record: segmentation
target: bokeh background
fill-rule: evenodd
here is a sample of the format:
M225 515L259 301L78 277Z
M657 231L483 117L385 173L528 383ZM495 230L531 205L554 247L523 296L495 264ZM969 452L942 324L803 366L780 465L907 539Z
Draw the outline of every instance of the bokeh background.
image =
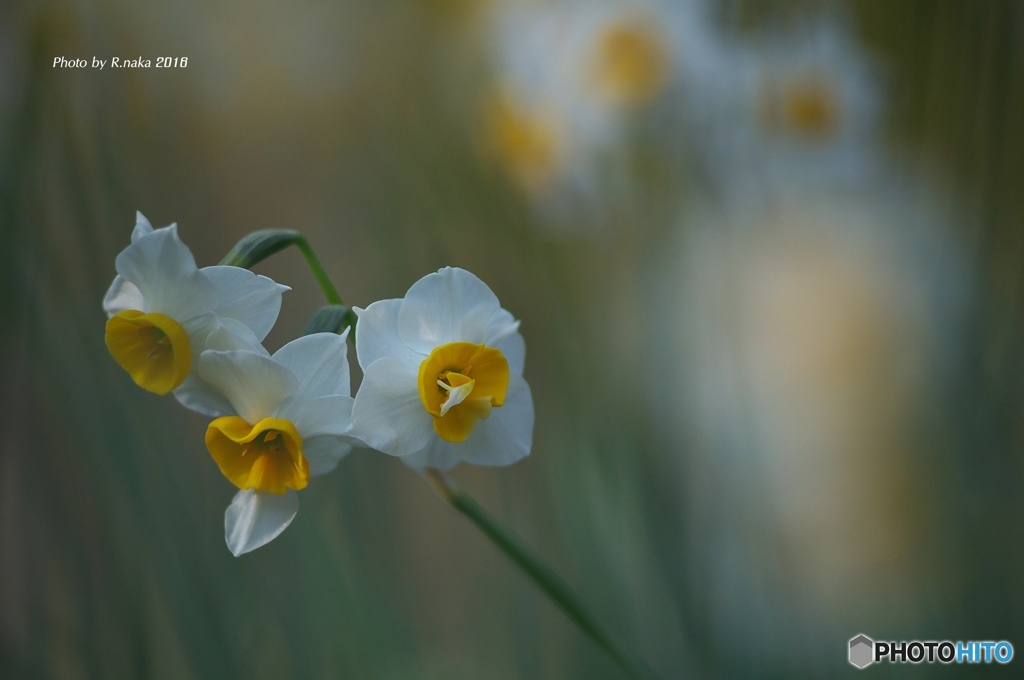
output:
M223 512L234 492L203 449L204 419L135 387L104 349L101 301L139 209L158 227L176 221L201 266L213 264L247 231L284 226L307 234L347 303L401 296L416 279L444 265L462 266L483 277L522 324L537 415L533 454L509 469L455 468L454 478L543 555L662 678L816 678L856 672L846 661L846 640L861 632L877 639L1007 639L1024 649L1024 8L1015 0L668 1L350 0L252 1L27 0L0 4L0 668L3 678L619 678L615 667L492 546L397 459L362 449L308 487L293 526L268 546L235 560L223 544ZM295 337L322 299L298 252L286 251L256 269L292 287L268 348ZM56 58L188 57L186 68L101 70L52 68ZM1014 674L1010 667L881 667L878 675Z

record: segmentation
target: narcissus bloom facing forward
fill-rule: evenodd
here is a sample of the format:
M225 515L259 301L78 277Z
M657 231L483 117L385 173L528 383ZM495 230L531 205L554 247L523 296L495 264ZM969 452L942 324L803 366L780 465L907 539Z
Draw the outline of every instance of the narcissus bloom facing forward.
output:
M300 505L296 492L306 487L311 477L331 471L352 446L341 439L350 429L352 405L345 330L345 334L317 333L290 342L272 356L247 350L204 351L197 367L202 377L222 393L233 410L210 423L206 436L206 446L225 477L240 489L225 513L226 544L235 556L254 550L278 536L292 521Z
M400 457L413 468L451 468L461 460L480 465L508 465L530 453L534 417L532 399L528 385L522 377L526 349L516 321L500 304L493 292L477 276L459 268L445 268L414 283L403 299L382 300L357 311L356 339L357 357L365 375L353 408L353 435L374 449Z
M238 267L217 266L198 269L191 252L179 239L176 224L154 230L146 218L139 212L131 243L116 259L117 275L104 300L104 308L108 315L105 338L109 351L140 387L160 395L174 391L178 400L190 408L209 415L224 408L223 398L211 391L191 369L204 349L250 349L263 352L260 343L274 325L281 307L281 294L290 288Z

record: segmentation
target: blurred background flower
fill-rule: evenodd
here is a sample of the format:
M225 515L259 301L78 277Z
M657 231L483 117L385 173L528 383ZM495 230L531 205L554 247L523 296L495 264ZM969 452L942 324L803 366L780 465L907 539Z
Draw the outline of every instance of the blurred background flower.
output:
M717 90L723 93L716 106L703 107L707 135L701 139L703 165L716 181L717 188L733 201L771 194L858 187L870 181L880 162L882 82L867 47L858 43L851 24L839 15L812 14L782 25L773 25L757 35L726 34L719 49L722 58L712 65Z
M708 34L693 4L635 0L604 0L600 2L541 2L527 0L491 4L483 18L482 47L492 71L480 88L484 91L476 105L482 157L504 171L552 224L569 223L588 231L606 227L609 204L634 191L636 173L630 166L630 143L645 123L651 123L657 109L668 118L661 127L661 143L683 141L667 125L681 121L681 89L690 52L702 47Z
M23 0L0 8L0 280L3 301L0 476L0 677L124 677L615 678L616 669L478 534L396 459L358 449L303 497L303 511L276 541L236 561L224 547L223 510L233 493L202 446L207 420L136 388L104 349L102 298L139 208L159 224L177 221L200 266L212 265L250 230L287 226L307 234L348 304L398 297L424 274L452 264L479 274L521 324L537 416L532 455L508 469L455 468L452 476L544 556L662 677L822 677L846 668L846 641L858 632L885 639L1021 639L1024 358L1024 11L1017 2L859 0L543 3L461 0L134 4L119 0ZM286 251L256 269L291 287L266 346L273 351L295 336L322 300L298 253ZM56 58L188 56L186 69L53 69Z
M694 447L680 481L689 487L687 515L716 519L714 532L697 522L689 530L708 575L703 596L719 615L722 637L744 640L750 670L792 661L793 650L809 644L823 669L830 663L828 645L861 616L872 625L917 630L942 607L940 593L959 577L962 564L943 539L949 511L936 496L942 473L936 461L951 453L935 424L947 422L952 375L963 364L967 334L965 301L972 281L937 195L902 187L864 196L776 201L768 211L759 205L725 215L694 211L686 215L692 227L664 257L653 298L659 327L649 338L651 408L679 447Z

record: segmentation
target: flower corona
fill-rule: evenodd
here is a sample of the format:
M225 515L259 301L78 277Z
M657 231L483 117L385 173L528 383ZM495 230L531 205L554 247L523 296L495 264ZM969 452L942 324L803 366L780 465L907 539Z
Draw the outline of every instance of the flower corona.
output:
M112 355L122 368L126 370L140 387L159 395L165 395L181 385L190 372L193 358L189 337L182 325L166 315L154 312L148 314L138 310L123 310L113 315L107 322L105 337L105 342Z
M453 342L436 347L420 365L418 381L420 399L426 411L434 418L433 427L438 436L449 442L462 442L471 434L478 419L488 419L492 408L503 405L509 382L508 364L500 350L467 342Z
M308 485L310 475L309 463L303 454L302 438L291 421L277 418L264 418L252 426L239 416L224 416L215 420L209 425L206 435L206 445L213 458L226 478L242 490L254 489L282 496L289 488L298 492Z

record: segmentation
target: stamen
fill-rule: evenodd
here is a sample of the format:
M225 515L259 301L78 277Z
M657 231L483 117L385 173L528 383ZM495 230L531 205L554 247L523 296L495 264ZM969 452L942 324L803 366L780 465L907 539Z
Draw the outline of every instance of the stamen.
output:
M442 404L440 410L440 416L445 416L450 409L464 402L472 392L475 385L474 379L449 389L448 396Z
M489 415L489 406L500 407L504 400L509 378L507 362L498 349L466 342L456 342L436 347L421 364L419 374L419 396L427 412L435 418L434 429L442 439L452 442L464 441L473 430L474 423ZM475 399L481 403L466 403Z

